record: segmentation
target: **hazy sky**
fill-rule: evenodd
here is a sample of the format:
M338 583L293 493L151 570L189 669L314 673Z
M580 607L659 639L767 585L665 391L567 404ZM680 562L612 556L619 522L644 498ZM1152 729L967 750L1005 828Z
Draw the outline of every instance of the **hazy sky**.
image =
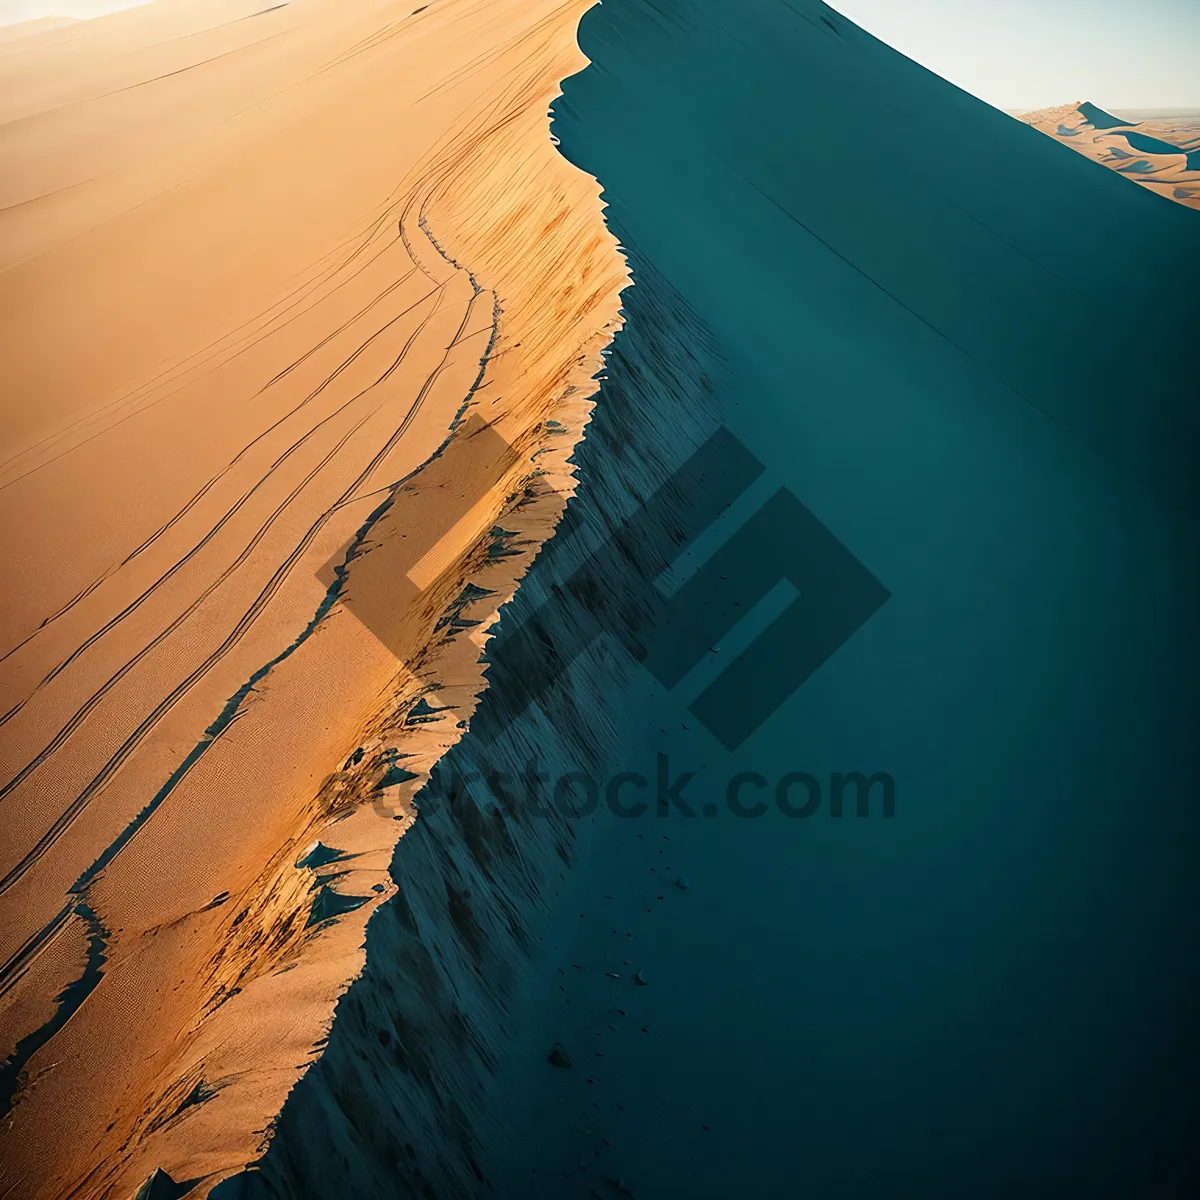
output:
M1164 108L1200 108L1200 0L832 0L830 5L876 36L948 80L1000 108L1034 108L1090 99L1103 107Z
M78 18L89 18L120 10L137 6L150 0L0 0L0 25L11 24L27 20L43 18L49 16L64 16Z

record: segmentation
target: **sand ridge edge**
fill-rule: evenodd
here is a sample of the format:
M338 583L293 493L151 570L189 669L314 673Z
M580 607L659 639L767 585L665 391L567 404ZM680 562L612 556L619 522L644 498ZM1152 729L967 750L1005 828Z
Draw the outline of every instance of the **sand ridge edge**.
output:
M202 1194L264 1150L273 1115L320 1048L338 997L362 967L365 922L392 891L387 869L393 844L413 820L412 796L441 752L460 736L485 680L480 654L496 614L553 528L574 485L570 456L587 420L604 349L620 324L619 293L629 275L603 222L597 184L557 155L548 135L547 107L562 78L584 65L573 35L582 4L526 6L518 30L481 16L482 52L458 69L475 90L455 97L462 121L422 154L400 187L346 239L351 271L375 269L368 301L419 277L434 297L405 346L442 319L442 353L427 347L420 372L383 374L440 416L425 421L426 450L407 471L397 453L415 421L396 423L368 462L367 479L311 512L338 515L301 546L312 578L270 629L272 651L236 690L211 686L179 724L207 730L189 751L154 722L10 887L9 906L40 884L49 918L9 953L5 1022L17 1052L14 1106L5 1123L6 1181L39 1195L124 1195L161 1167ZM127 621L104 606L109 592L141 584L143 596L163 597L187 569L167 567L168 584L125 576L155 553L135 552L68 599L63 616L16 640L16 666L47 638L85 630L82 665ZM90 409L87 442L59 429L50 444L60 457L27 455L18 463L36 483L76 450L113 434L104 406ZM313 304L282 360L284 387L323 351L323 313ZM129 816L95 855L78 824L125 789ZM70 669L57 668L51 683L32 687L28 670L10 685L23 713L56 698L67 712ZM102 944L103 961L88 963L89 988L49 1036L38 1042L83 954ZM72 848L91 862L55 903L44 860ZM401 39L383 23L352 43L380 76ZM278 464L320 447L355 395L306 432ZM219 471L200 500L170 518L154 545L177 533L230 478ZM30 785L88 729L94 707L30 770ZM221 608L218 591L168 625L168 639ZM154 381L132 395L133 420L180 401L154 393ZM185 359L177 372L201 399L210 374L244 368L236 354L196 381ZM372 429L370 413L336 442L336 454ZM344 112L353 111L367 85L348 72ZM251 507L264 488L250 478L235 513ZM368 310L347 304L332 339ZM280 387L265 361L255 364L261 385ZM284 593L278 590L250 618L252 628ZM250 466L248 446L235 454L236 467ZM408 271L385 269L403 251ZM478 5L443 5L456 16Z

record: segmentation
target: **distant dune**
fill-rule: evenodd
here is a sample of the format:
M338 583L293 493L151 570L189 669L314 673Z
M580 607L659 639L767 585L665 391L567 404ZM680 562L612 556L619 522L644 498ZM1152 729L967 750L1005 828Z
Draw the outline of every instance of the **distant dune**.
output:
M387 866L428 768L460 733L484 684L481 651L497 612L553 528L574 485L570 455L582 433L627 274L591 178L562 159L548 136L548 107L562 78L583 66L574 31L588 0L389 2L174 0L0 44L0 309L7 337L0 377L0 524L7 583L1 634L0 1058L2 1195L130 1197L156 1170L209 1187L262 1152L269 1123L323 1041L337 998L362 966L365 922L394 889ZM451 706L459 720L432 725L419 714Z
M1081 103L1015 114L1020 120L1066 144L1086 156L1117 171L1154 192L1192 208L1200 208L1200 111L1175 114L1110 113L1086 101Z

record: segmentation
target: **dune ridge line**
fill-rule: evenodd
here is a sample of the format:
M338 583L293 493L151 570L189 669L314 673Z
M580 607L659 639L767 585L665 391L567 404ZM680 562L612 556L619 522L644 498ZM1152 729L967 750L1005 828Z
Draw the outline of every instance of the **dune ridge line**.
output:
M349 12L323 0L269 8L232 1L149 6L14 42L0 128L11 171L0 207L0 301L16 350L4 367L0 495L13 596L0 630L0 801L10 833L0 864L0 1074L6 1106L0 1191L62 1196L130 1196L158 1170L199 1196L264 1153L283 1100L323 1047L338 999L363 967L365 923L395 891L387 867L432 764L462 735L484 685L486 638L576 486L570 453L583 435L629 273L603 218L598 183L557 154L547 112L563 78L586 65L574 31L590 0L442 0L426 6L373 2Z

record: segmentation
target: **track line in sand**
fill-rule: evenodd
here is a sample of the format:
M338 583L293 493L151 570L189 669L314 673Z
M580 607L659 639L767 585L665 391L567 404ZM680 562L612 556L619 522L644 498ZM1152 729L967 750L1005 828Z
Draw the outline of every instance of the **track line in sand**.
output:
M90 885L133 839L200 758L236 719L238 708L253 686L311 637L338 598L347 578L347 567L380 517L386 512L402 479L388 486L388 499L378 506L358 530L322 602L300 635L279 655L256 670L227 703L224 710L154 798L76 881L69 892L74 898L0 968L0 995L4 994L73 917L82 918L87 926L90 949L86 971L60 994L55 1012L48 1022L26 1036L8 1062L0 1066L0 1112L8 1111L27 1061L56 1034L100 981L107 958L108 933L85 899ZM474 291L457 332L434 371L425 379L404 420L334 507L346 503L352 491L380 464L410 426L439 375L446 369L451 351L460 341L476 300L487 294L470 271L454 263L437 245L422 216L419 223L439 254L459 270L465 271ZM73 804L69 819L23 860L19 874L15 869L0 879L0 896L31 868L82 809L119 763L116 756ZM493 321L487 328L491 338L480 359L478 372L459 407L460 413L481 385L497 334L496 308L493 302ZM331 509L318 519L275 577L290 569L330 515ZM149 717L119 753L122 762L153 725ZM410 343L379 383L398 367ZM176 699L187 690L182 684L169 699ZM210 663L225 653L232 637Z
M220 645L148 714L135 730L19 863L0 877L0 896L13 886L61 836L167 712L237 644L282 585L303 553L308 549L335 509L346 502L395 446L414 419L446 364L454 342L447 348L435 371L428 376L398 428L349 487L310 527ZM121 666L71 717L52 741L0 788L1 801L64 745L115 686L185 622L240 566L280 517L285 509L378 410L378 406L343 434L320 462L270 515L232 565L220 574L176 619ZM347 402L347 406L392 376L429 320L428 316L384 374L368 389ZM469 305L458 330L460 335L471 315ZM194 547L174 569L197 551Z
M391 575L473 496L482 537L506 508L532 551L495 568L477 615L486 630L574 487L569 448L581 432L627 274L601 219L597 186L553 151L546 110L561 78L582 64L573 31L586 0L449 0L419 15L383 1L365 13L316 0L295 11L296 34L179 70L160 68L104 105L143 105L162 95L183 115L177 145L194 132L238 140L238 154L206 157L201 171L181 160L129 175L129 220L78 218L58 246L0 274L0 300L10 301L15 282L36 279L47 296L106 255L152 281L97 294L76 356L46 365L56 388L95 382L95 395L56 394L39 422L19 412L0 467L0 506L30 516L4 534L14 553L14 597L0 664L4 746L0 806L12 828L0 874L0 1014L11 1055L0 1069L5 1108L0 1193L132 1194L156 1164L208 1187L262 1151L261 1131L305 1066L361 951L361 927L383 897L375 882L402 826L383 822L361 795L336 800L349 889L369 905L308 929L314 879L294 867L296 848L332 811L320 780L414 687L415 652L466 718L483 682L475 637L442 643L437 619L477 567L473 528L400 621L399 656L357 619L345 596L385 603ZM260 64L270 76L226 100L209 127L178 100ZM172 273L117 255L122 237L149 227L179 256ZM182 335L136 340L128 332L154 313L158 288L187 294L162 310L190 314ZM485 394L486 413L513 454L495 458L464 415ZM42 386L32 330L14 373L22 396ZM179 1117L179 1101L203 1079L232 1081ZM416 727L426 754L462 730ZM255 268L269 273L245 290L236 281ZM178 210L187 236L161 223ZM55 556L58 529L76 542ZM168 60L149 48L136 67ZM353 786L370 789L369 761ZM530 501L533 475L549 481Z

